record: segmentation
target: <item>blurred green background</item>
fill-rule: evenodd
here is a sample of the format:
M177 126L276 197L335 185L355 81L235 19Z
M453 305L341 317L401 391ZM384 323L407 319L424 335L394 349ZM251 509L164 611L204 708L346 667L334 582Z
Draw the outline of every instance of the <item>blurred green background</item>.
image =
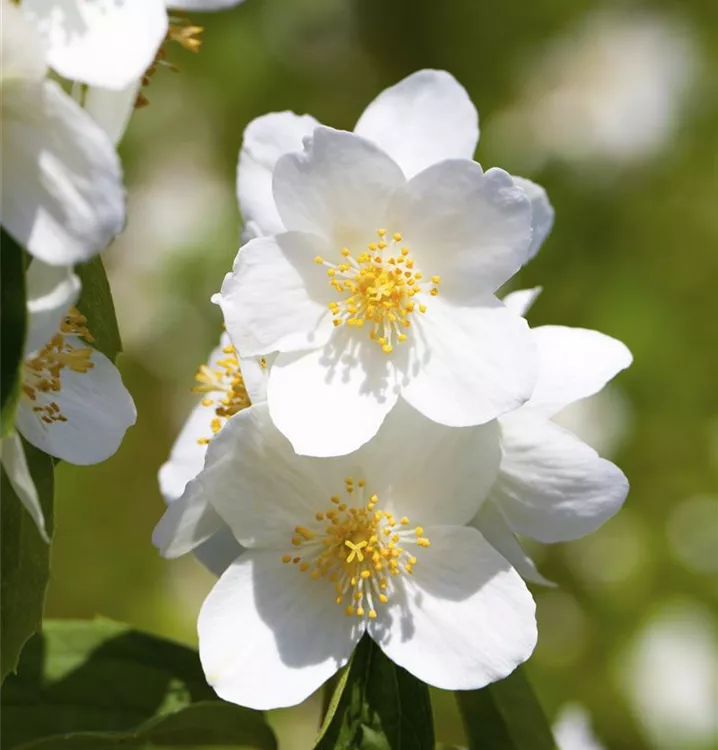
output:
M151 106L136 113L121 147L129 191L128 231L105 253L126 348L119 364L140 413L118 454L102 465L84 468L61 464L57 475L56 530L47 616L86 617L100 614L194 644L196 613L213 580L192 557L168 563L157 556L149 537L163 509L155 477L192 402L193 373L218 338L221 315L209 301L236 254L240 225L234 194L235 166L244 126L267 111L309 112L328 125L350 129L367 103L387 86L423 66L448 69L466 86L480 112L482 135L476 159L534 179L546 187L557 212L555 229L539 255L516 279L514 287L544 286L529 321L596 328L626 341L636 361L604 394L563 416L565 421L623 468L632 483L625 509L589 539L533 550L544 574L559 585L554 589L535 588L541 639L527 669L551 718L573 703L588 710L596 734L608 749L704 750L718 747L718 92L718 4L704 0L666 0L652 3L465 0L250 0L230 12L190 16L205 28L200 54L167 48L179 72L161 69L145 92ZM287 750L308 748L320 708L317 701L272 716ZM463 735L449 695L436 695L438 740L460 743Z

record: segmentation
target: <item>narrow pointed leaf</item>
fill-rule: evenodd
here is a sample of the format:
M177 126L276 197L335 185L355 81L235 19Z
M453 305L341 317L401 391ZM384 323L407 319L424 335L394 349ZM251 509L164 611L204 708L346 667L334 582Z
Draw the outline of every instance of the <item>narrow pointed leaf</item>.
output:
M3 680L17 666L19 657L25 643L40 629L50 568L50 546L42 539L33 519L16 495L2 468L0 480L0 650L0 676ZM53 507L53 465L50 457L24 442L25 454L38 494L44 515L47 533L51 535ZM3 739L5 740L5 715L3 715Z
M1 329L0 342L1 346L0 367L0 438L8 435L12 430L15 412L20 391L21 371L25 341L27 319L24 262L24 253L22 248L0 227L0 321Z
M505 679L475 691L457 691L456 696L464 723L470 750L555 750L556 746L549 725L532 688L522 668L518 668Z
M109 283L101 257L97 256L88 262L77 266L75 270L82 283L82 291L76 307L88 318L88 327L94 339L93 345L113 362L122 350L122 345L113 301Z
M369 636L364 636L357 648L347 669L337 684L315 750L434 750L433 722L428 687L407 672L391 662Z

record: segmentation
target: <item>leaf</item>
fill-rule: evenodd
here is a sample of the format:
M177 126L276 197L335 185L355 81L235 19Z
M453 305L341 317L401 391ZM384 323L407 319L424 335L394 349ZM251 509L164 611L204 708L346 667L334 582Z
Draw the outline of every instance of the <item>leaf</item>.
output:
M122 344L109 282L101 258L97 256L88 262L75 267L75 271L82 281L82 289L80 297L76 306L88 319L88 328L95 339L93 345L114 363L118 353L122 351Z
M131 730L150 718L185 707L194 701L213 700L216 696L205 681L196 652L179 644L133 630L126 625L100 619L91 621L45 620L42 634L33 638L22 654L17 674L8 678L2 690L3 738L9 747L44 736L79 731Z
M45 738L22 745L18 750L113 750L117 748L135 748L139 749L160 748L181 748L239 750L243 748L254 748L258 750L277 750L276 738L260 713L219 701L197 703L174 713L151 720L132 732L104 733L92 732Z
M0 241L2 248L0 255L0 317L2 328L1 337L0 380L0 438L8 435L12 429L21 385L21 366L23 358L27 321L24 263L24 251L0 226Z
M463 719L469 743L469 750L555 750L556 746L549 725L523 669L519 667L509 676L480 690L455 692Z
M390 661L372 639L365 635L357 647L349 665L338 683L314 750L434 750L433 722L428 687Z
M41 537L33 519L17 497L3 468L0 479L1 546L0 551L0 679L4 679L17 665L21 650L30 637L40 629L50 566L50 547ZM52 458L23 441L27 462L35 484L44 514L47 531L51 534L52 525L54 481Z

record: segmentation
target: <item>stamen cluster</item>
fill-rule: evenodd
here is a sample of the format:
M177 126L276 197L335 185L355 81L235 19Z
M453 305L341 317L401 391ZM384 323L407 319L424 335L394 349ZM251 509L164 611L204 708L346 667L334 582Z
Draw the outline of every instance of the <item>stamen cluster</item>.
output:
M403 574L412 574L417 558L406 548L413 546L428 548L431 543L420 526L411 529L407 516L397 520L392 513L378 508L379 496L373 493L365 502L366 481L360 478L355 486L353 478L349 476L345 481L346 503L337 494L331 498L332 508L318 512L310 525L295 527L291 542L295 547L302 548L302 554L285 554L282 558L283 562L296 564L301 572L309 572L313 579L328 579L335 587L337 605L345 604L346 615L372 619L377 618L376 606L387 603L391 592L389 578Z
M59 332L38 352L25 361L24 366L22 390L24 395L32 401L37 402L39 393L56 393L61 391L62 383L62 369L67 368L78 373L86 373L94 366L91 360L92 347L76 348L73 344L73 339L68 337L79 337L89 343L95 341L86 325L88 319L73 306L68 312L61 324ZM45 403L33 405L32 409L45 424L68 421L55 400Z
M411 327L411 318L417 310L422 314L426 312L427 304L414 302L414 297L426 292L422 288L423 273L415 269L415 263L409 248L401 246L402 235L398 232L391 235L388 242L386 229L377 229L378 241L370 243L362 253L355 258L348 247L342 248L341 253L345 260L337 265L326 261L320 255L315 258L315 263L326 266L330 284L337 292L348 295L344 300L329 302L335 326L345 325L359 327L367 323L370 328L369 335L387 354L393 351L394 343L403 343L407 338L406 330ZM438 293L439 276L433 276L428 294L435 297Z

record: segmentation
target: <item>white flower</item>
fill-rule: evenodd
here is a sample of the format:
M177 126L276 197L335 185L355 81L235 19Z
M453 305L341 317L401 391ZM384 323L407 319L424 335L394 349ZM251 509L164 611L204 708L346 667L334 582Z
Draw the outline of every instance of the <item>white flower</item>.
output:
M204 395L191 412L173 446L168 460L160 469L158 478L161 492L169 508L154 533L153 541L165 555L177 556L193 549L201 562L218 575L237 557L241 549L231 532L204 497L189 505L183 494L187 483L203 469L208 444L230 417L257 404L265 402L268 370L272 358L244 358L237 355L227 334L223 333L218 347L213 350L206 365L200 366L196 376L197 384L193 390Z
M596 738L591 726L590 716L586 710L578 704L565 704L560 711L553 726L553 731L559 750L605 750L604 746Z
M221 305L230 336L246 356L280 351L267 386L272 419L301 455L329 456L350 453L371 438L400 396L430 419L452 427L481 424L521 406L530 396L537 378L533 346L524 321L504 308L493 294L533 253L532 214L540 218L537 236L550 225L550 209L533 211L524 189L501 169L484 170L471 160L478 133L476 112L463 89L446 72L422 71L382 94L359 120L357 135L316 126L310 118L286 114L270 116L250 126L240 161L240 202L252 232L277 234L259 237L242 247L216 301ZM308 130L303 153L281 153ZM532 197L544 204L546 196L537 188ZM271 179L273 202L267 190Z
M108 244L122 229L125 218L121 169L112 145L99 127L55 82L46 79L46 69L40 40L19 9L7 0L2 0L2 68L0 72L3 177L0 219L10 234L33 255L50 264L67 265L86 260Z
M428 684L447 689L475 689L507 675L532 652L536 638L533 600L519 576L476 530L465 526L496 475L500 455L496 423L470 428L448 428L429 421L403 404L395 409L374 439L351 456L329 459L300 457L272 423L266 405L260 404L233 416L209 445L205 469L186 487L187 504L209 502L246 550L226 570L208 597L199 616L200 655L207 678L221 697L239 704L262 709L297 704L346 663L361 636L367 632L391 659Z
M20 393L15 419L16 432L2 440L2 462L14 490L34 519L43 538L48 541L42 511L18 433L33 445L48 454L79 465L96 463L106 459L117 450L127 428L135 423L136 413L133 401L123 385L119 372L107 358L88 344L92 339L85 317L73 306L79 294L81 283L69 267L51 266L34 259L27 272L28 327Z
M48 62L53 69L63 77L96 86L112 89L122 89L139 80L152 63L158 50L170 27L166 5L182 10L202 11L223 8L238 4L242 0L179 0L167 3L163 0L23 0L22 7L28 17L37 25L47 49Z
M629 489L626 477L614 464L601 458L595 450L552 421L551 417L570 404L599 392L610 379L630 365L632 358L626 346L617 340L592 330L554 326L541 326L531 330L539 355L539 380L531 399L520 409L499 419L502 448L501 465L497 479L474 521L475 526L527 580L546 583L520 545L515 534L550 543L572 540L590 533L620 510ZM524 315L539 290L526 290L508 295L504 304Z

